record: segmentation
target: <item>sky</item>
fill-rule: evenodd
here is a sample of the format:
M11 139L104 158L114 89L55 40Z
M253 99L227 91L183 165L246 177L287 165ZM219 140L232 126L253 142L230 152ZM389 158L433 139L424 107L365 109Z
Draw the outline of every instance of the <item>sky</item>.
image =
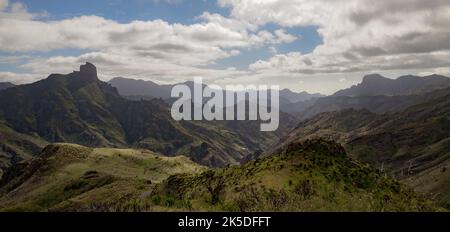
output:
M51 73L70 73L86 61L96 64L101 79L106 81L117 76L138 79L150 80L160 83L176 83L202 77L206 83L222 85L234 84L275 85L296 91L329 94L357 83L367 74L379 73L393 79L406 74L420 75L441 74L450 76L450 1L445 0L275 0L44 0L0 0L0 82L9 81L18 84L27 83L45 78Z

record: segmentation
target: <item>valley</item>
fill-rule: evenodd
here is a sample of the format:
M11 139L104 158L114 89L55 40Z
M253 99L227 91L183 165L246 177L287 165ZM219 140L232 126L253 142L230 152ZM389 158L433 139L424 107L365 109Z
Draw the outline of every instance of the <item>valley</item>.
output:
M265 149L282 137L295 122L295 118L288 114L280 114L280 120L282 124L277 131L260 133L260 122L256 121L250 123L239 121L218 123L203 121L183 121L179 122L172 119L169 106L166 102L158 99L133 101L126 99L119 95L117 89L98 79L96 67L88 63L81 66L80 70L67 75L53 74L46 79L30 84L10 88L0 92L0 123L20 134L31 135L48 142L66 142L95 147L130 147L148 149L168 156L185 155L204 165L212 167L223 166L230 164L238 164L243 157L256 151ZM11 157L0 164L5 168L7 163L13 163L25 156L32 156L37 151L12 152L8 147L16 145L22 141L12 141L13 145L4 144L1 160ZM0 132L3 137L8 138L8 133ZM0 144L9 140L5 138Z
M100 81L94 64L86 63L71 74L51 74L48 78L25 85L8 85L0 90L0 211L212 211L406 211L423 212L448 210L450 199L449 171L450 149L450 78L434 75L424 77L408 76L393 80L377 75L366 76L360 84L328 96L280 90L280 122L277 131L260 132L261 120L249 121L176 121L171 117L170 106L175 100L169 97L171 85L159 85L153 82L116 78L108 82Z

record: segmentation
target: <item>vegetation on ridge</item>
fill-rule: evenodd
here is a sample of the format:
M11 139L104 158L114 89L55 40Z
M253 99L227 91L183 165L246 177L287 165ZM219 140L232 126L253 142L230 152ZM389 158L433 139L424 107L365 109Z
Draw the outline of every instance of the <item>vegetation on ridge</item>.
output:
M0 209L4 211L43 211L69 208L75 211L82 210L89 210L99 205L107 205L139 198L141 195L145 195L146 189L174 174L181 173L197 173L207 169L183 157L161 157L152 152L144 150L101 148L92 148L71 144L56 144L47 146L39 156L30 160L19 163L7 169L0 183Z

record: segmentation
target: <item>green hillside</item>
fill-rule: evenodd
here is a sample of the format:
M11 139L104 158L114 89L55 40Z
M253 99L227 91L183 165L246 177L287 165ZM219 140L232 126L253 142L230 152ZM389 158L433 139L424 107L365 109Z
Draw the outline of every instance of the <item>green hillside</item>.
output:
M198 173L206 169L196 164L185 157L162 157L145 150L98 148L89 148L78 145L68 144L56 144L47 146L39 156L28 161L21 162L7 169L0 183L0 211L40 211L68 209L75 211L83 210L94 211L97 207L107 205L115 205L145 196L146 192L156 183L160 182L171 175L179 173Z
M407 185L412 186L415 191L422 194L435 201L439 205L446 208L446 209L450 209L450 160L448 159L444 161L425 170L421 172L404 179L403 180Z
M416 105L401 111L380 115L375 114L365 110L356 110L352 109L319 114L315 117L300 123L284 140L278 147L286 146L291 142L320 137L336 141L344 145L350 156L367 163L409 184L419 191L428 194L444 206L448 207L450 196L449 176L445 170L449 169L450 151L450 94L446 96L434 99L425 103Z
M47 146L40 156L29 161L19 163L8 169L0 183L0 211L7 211L244 211L430 211L441 210L405 186L376 170L349 158L342 147L335 143L322 140L309 140L302 143L294 143L275 155L240 166L209 170L183 157L161 157L144 150L92 148L69 144L56 144Z
M8 167L17 162L27 159L31 158L33 154L38 154L48 143L42 139L37 136L27 135L19 133L11 128L10 128L0 121L0 179L4 168Z
M228 211L429 211L438 210L428 202L400 183L376 170L349 158L342 147L335 143L322 140L309 140L302 143L294 143L275 155L251 162L241 166L212 170L198 174L186 174L173 176L157 186L147 203L151 205L163 206L163 210L173 210Z

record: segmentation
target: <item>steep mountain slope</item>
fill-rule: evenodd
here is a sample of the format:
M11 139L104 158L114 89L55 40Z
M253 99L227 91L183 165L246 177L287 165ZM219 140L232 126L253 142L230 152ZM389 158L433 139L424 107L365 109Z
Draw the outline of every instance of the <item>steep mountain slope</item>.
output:
M365 110L345 110L336 112L322 113L311 119L303 121L288 137L284 139L284 146L293 141L299 141L310 138L320 137L334 140L343 144L351 156L368 163L375 167L382 169L401 179L425 179L430 176L424 173L437 172L432 170L441 170L449 165L450 155L450 94L430 101L429 102L413 106L405 110L393 113L378 115ZM443 186L439 190L433 189L433 192L428 192L440 200L450 197L450 188ZM421 182L421 189L432 189L428 184L433 185L434 181L427 182L416 180L414 185L417 186L417 181ZM443 171L439 181L449 181L448 176Z
M392 79L386 78L378 74L364 76L362 83L345 90L341 90L335 93L334 96L347 96L351 97L360 96L393 95L408 95L432 91L438 89L450 87L450 78L444 76L436 75L427 76L423 77L410 75L400 77L397 79Z
M110 146L127 144L122 134L120 125L108 109L111 99L115 97L116 91L106 84L98 80L95 67L91 64L81 65L81 70L67 75L53 74L46 79L30 84L8 89L0 93L0 118L4 119L5 123L19 132L29 134L36 134L48 141L53 141L57 142L70 141L86 145L99 146Z
M334 112L323 113L311 119L303 121L290 134L286 139L286 143L293 141L316 137L325 137L345 144L348 149L359 158L378 166L385 161L391 165L398 166L397 162L411 161L412 158L428 154L433 157L430 153L435 152L441 155L446 155L448 147L445 146L446 142L450 136L449 122L450 118L450 95L433 100L429 102L411 107L403 111L382 115L378 115L365 110L356 110L352 109ZM440 144L443 146L436 146Z
M3 169L13 164L22 160L31 158L35 154L39 153L44 146L48 143L38 137L22 134L17 132L0 122L0 177L1 178Z
M385 115L369 124L370 133L362 134L348 143L355 154L367 161L375 160L389 163L393 168L408 169L407 163L414 163L410 172L419 172L428 165L441 159L445 159L450 158L450 95L441 98L429 102L411 107L404 111L396 114L389 115Z
M235 125L225 122L217 123L213 122L175 121L171 117L168 104L159 99L134 101L128 100L119 95L115 88L97 78L97 72L94 65L88 63L81 66L80 70L67 75L53 74L46 79L30 84L7 89L0 93L0 117L6 126L20 133L34 136L50 142L68 142L93 147L133 147L144 148L170 156L179 155L185 155L191 157L198 162L210 166L225 166L229 164L236 164L247 155L266 148L283 136L295 122L291 116L287 115L282 116L283 126L277 131L273 132L261 133L258 122L239 122Z
M147 203L153 206L159 206L166 210L177 208L181 210L223 211L430 211L436 209L413 192L393 179L385 176L380 172L347 157L343 148L335 143L322 140L310 140L302 143L294 143L274 155L263 159L250 162L242 166L207 171L201 174L172 176L156 187Z
M435 201L439 205L447 209L450 209L450 186L449 182L450 178L450 158L444 161L427 169L427 170L417 173L407 178L403 179L403 182L410 186L415 190L420 193Z
M132 199L138 199L146 194L148 188L174 174L181 173L198 173L206 169L196 164L185 157L162 157L146 150L99 148L91 148L70 144L54 144L46 147L38 157L19 163L7 169L0 183L0 211L41 211L54 210L62 208L70 208L78 210L98 210L99 205L112 205L126 202ZM123 210L134 210L123 205Z

